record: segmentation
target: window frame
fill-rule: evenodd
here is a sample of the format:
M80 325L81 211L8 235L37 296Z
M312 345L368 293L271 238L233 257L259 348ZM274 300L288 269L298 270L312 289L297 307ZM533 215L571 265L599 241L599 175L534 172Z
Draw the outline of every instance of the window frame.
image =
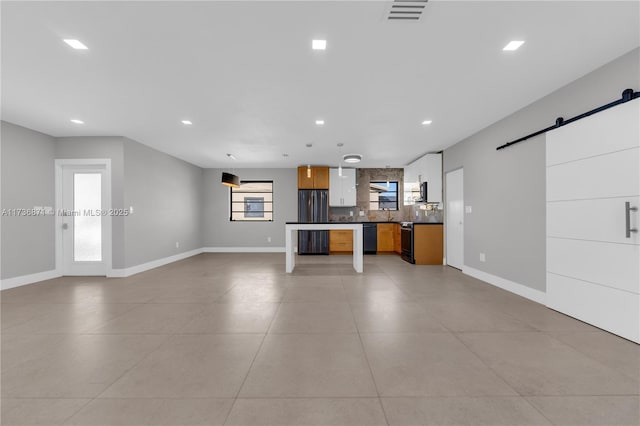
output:
M240 180L240 188L229 187L229 221L232 222L272 222L274 221L274 201L273 197L274 191L274 181L265 179L254 179L250 180ZM250 183L267 183L271 184L271 191L263 191L251 192L248 194L258 194L262 193L267 194L271 194L271 210L262 210L262 213L271 213L271 219L233 219L233 213L244 213L245 218L247 213L246 209L234 211L234 204L241 204L246 205L246 199L241 202L233 200L234 189L240 189L243 184L248 184Z
M370 200L370 194L369 197L369 210L376 211L384 211L388 210L393 211L399 211L400 204L399 195L400 186L400 182L396 180L389 180L388 183L395 183L396 186L395 191L385 191L388 192L395 192L396 197L395 198L395 208L389 209L380 209L380 201L377 202L378 206L378 209L371 209L371 203L375 203ZM370 185L373 184L381 184L386 185L387 180L375 180L371 179L369 183L369 194L372 193ZM390 202L385 202L388 203Z

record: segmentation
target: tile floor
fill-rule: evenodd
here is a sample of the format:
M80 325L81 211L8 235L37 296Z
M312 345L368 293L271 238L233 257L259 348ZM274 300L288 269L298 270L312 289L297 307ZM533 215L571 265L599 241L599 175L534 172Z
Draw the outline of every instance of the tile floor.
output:
M268 425L640 425L640 347L446 267L409 265L395 256L366 256L364 275L353 272L350 256L300 257L294 274L285 275L283 254L205 254L124 279L86 278L62 278L1 292L2 425Z

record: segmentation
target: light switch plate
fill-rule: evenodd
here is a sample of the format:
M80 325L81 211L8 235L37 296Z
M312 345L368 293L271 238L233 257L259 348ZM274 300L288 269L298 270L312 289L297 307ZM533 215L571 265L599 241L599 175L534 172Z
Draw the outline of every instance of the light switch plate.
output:
M465 206L465 213L472 213L472 206L468 205L470 206Z
M365 212L362 210L360 211L359 212L359 216L363 217L365 216Z

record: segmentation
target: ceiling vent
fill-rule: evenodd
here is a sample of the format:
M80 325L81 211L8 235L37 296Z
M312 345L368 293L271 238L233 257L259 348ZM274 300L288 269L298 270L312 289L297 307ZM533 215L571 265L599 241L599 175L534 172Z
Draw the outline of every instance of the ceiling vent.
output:
M406 22L414 22L420 20L427 3L430 0L394 0L391 4L386 17L387 21Z

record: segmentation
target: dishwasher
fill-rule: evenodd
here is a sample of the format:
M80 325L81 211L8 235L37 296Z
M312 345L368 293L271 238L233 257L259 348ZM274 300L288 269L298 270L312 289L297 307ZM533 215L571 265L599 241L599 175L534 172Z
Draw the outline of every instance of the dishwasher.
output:
M363 254L376 254L377 250L377 227L376 223L363 223Z

